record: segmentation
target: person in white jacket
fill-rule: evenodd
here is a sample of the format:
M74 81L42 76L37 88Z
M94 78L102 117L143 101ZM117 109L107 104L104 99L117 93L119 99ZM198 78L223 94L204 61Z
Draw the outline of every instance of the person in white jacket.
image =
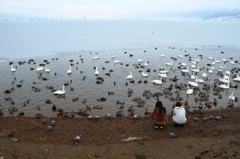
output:
M172 114L172 118L175 124L175 126L181 125L182 127L186 122L187 121L185 108L183 107L181 102L177 102L176 105L173 110Z

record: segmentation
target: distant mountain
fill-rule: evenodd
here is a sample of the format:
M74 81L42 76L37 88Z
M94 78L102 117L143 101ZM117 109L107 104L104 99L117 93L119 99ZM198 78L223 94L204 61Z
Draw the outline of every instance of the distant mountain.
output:
M138 15L134 15L129 19L135 19L133 18L140 19L159 20L209 20L224 21L222 20L231 21L240 21L240 9L229 10L225 10L224 9L220 10L201 10L189 12L171 13L159 14L161 13L147 14Z
M236 9L230 10L220 9L222 10L200 10L189 12L169 13L159 13L141 14L129 15L125 17L119 18L121 19L134 20L177 20L182 21L180 20L197 21L203 21L201 20L210 21L240 21L240 9ZM25 15L12 15L0 14L0 21L8 22L15 21L51 21L58 20L56 21L63 20L84 20L87 18L71 19L64 19L60 18L56 19L43 17L36 17Z

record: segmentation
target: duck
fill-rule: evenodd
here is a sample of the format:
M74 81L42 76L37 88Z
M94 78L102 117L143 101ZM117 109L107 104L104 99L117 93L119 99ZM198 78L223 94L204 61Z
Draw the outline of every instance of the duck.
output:
M162 84L162 78L161 76L159 80L154 80L151 82L158 85Z
M65 94L65 88L64 90L65 86L62 86L62 90L58 90L53 92L54 94L59 95Z
M68 74L71 74L72 73L71 66L69 66L69 69L67 71Z
M132 72L129 73L131 74L127 76L127 79L132 79L133 77Z
M47 65L45 65L45 72L49 73L50 71L51 70L47 68Z

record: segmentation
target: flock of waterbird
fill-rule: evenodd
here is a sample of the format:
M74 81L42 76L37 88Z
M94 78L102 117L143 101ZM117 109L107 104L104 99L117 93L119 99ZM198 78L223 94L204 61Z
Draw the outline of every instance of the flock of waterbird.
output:
M203 56L199 54L197 59L193 59L189 53L187 54L182 54L175 57L171 57L171 62L165 63L166 68L159 68L159 79L152 80L152 83L156 85L161 85L167 80L172 81L169 87L165 87L162 92L152 93L148 90L145 90L143 94L147 99L154 96L158 100L160 95L165 95L166 99L170 99L171 101L182 100L184 99L180 96L180 92L186 90L186 95L195 95L194 99L197 103L197 101L205 102L205 106L211 106L212 104L216 104L216 98L214 98L214 102L211 102L209 98L210 90L212 88L213 95L218 95L219 100L222 96L220 92L224 89L232 89L232 94L228 97L229 105L233 105L234 101L238 101L238 98L234 96L234 90L238 88L237 84L234 86L231 81L236 82L240 82L240 73L239 62L233 58L229 58L230 62L226 59L218 60L212 55L206 59L210 62L206 65L202 65L200 60L203 60ZM92 108L86 105L86 109L81 109L75 112L65 112L61 109L56 107L52 102L48 102L52 105L53 110L56 110L64 116L72 116L75 114L82 115L86 115L88 110L95 109L101 109L101 106L97 106ZM136 64L134 63L135 68L142 68L147 70L140 70L142 76L147 78L149 72L157 72L157 69L153 70L149 68L149 60L144 63L144 59L137 58ZM168 69L174 71L174 72L179 71L183 77L187 77L192 81L177 83L179 79L176 75L174 78L168 78L169 74ZM36 65L36 70L41 76L43 72L50 73L49 67L48 69L47 64ZM70 83L67 83L63 85L61 90L57 90L52 87L47 87L52 89L53 94L63 97L65 96L65 86ZM134 82L133 70L129 70L130 74L126 76L126 80L133 84ZM213 74L215 71L219 77L212 80L213 84L208 84L210 79L208 78L209 74ZM141 98L135 98L132 100L136 100L139 106L144 106L145 101ZM111 58L114 64L123 64L121 61L117 60L115 55L111 54ZM140 116L134 113L134 109L128 108L130 114L135 118ZM185 62L180 62L176 69L173 69L173 64L175 64L178 59ZM172 89L174 86L177 90L174 92L177 93L177 98L173 97ZM96 55L91 53L93 60L98 60L101 58ZM104 78L98 77L96 83L100 83L104 81ZM95 71L94 73L97 77L99 74L98 67L94 67ZM15 72L17 67L13 67L13 62L11 62L11 71ZM115 114L121 116L124 114L122 109ZM70 74L72 73L71 64L66 73ZM99 101L104 101L106 100L105 96L97 99ZM230 68L225 70L225 65L230 63ZM92 117L90 114L89 119L94 118L98 120L99 116ZM12 88L5 91L5 93L9 93L13 90ZM38 92L38 88L32 86L33 90ZM14 107L10 109L10 113L17 109ZM160 54L160 58L166 58L164 54ZM129 89L128 93L131 94L134 90ZM124 102L115 102L118 104L124 105ZM106 114L106 117L112 117L112 114ZM75 98L71 101L78 101L78 96L75 100ZM187 102L184 103L187 108L189 106ZM200 103L198 108L202 108L202 103ZM148 109L146 109L145 114L149 114ZM87 102L85 98L82 102L83 103ZM29 62L35 62L32 58ZM108 94L114 94L114 92L108 92ZM11 97L5 98L5 100L11 99ZM199 85L202 85L202 91ZM87 77L84 75L83 80ZM69 90L74 89L72 86ZM134 55L130 54L129 56L131 57ZM106 64L110 61L105 61ZM149 81L145 80L146 84ZM203 79L198 78L202 76ZM115 80L113 83L116 84ZM128 52L123 52L126 54ZM38 114L37 116L42 116ZM128 82L125 83L128 85ZM47 60L44 61L48 62Z

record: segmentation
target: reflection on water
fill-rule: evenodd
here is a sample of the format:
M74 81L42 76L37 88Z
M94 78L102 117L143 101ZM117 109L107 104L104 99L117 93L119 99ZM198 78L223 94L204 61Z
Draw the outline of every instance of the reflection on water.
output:
M208 102L213 102L215 97L217 100L217 106L210 105L206 108L205 101L200 101L203 105L203 109L217 109L228 106L228 97L232 92L232 88L221 91L222 99L215 96L212 87L214 80L222 78L217 73L220 66L224 65L223 75L227 69L239 68L239 57L234 52L230 53L222 48L217 47L209 49L205 48L199 49L186 49L180 50L180 48L149 48L145 50L123 50L99 52L93 55L100 57L100 59L94 60L90 52L72 53L60 54L55 57L37 58L33 60L37 63L32 62L28 63L29 59L25 59L26 63L22 65L17 64L20 60L14 61L14 66L17 66L16 72L11 72L9 62L0 62L1 77L0 102L5 116L15 116L24 111L25 116L32 116L37 113L41 113L48 117L57 116L57 111L52 111L52 105L45 102L50 99L53 104L67 112L76 111L80 109L86 109L86 105L92 108L87 114L94 115L104 116L109 113L115 115L121 106L125 116L129 115L128 108L133 105L134 114L144 115L146 108L151 112L155 105L156 100L158 96L153 97L153 94L160 94L159 98L167 109L168 113L170 113L177 97L183 98L183 104L186 100L189 106L199 108L200 102L194 100L202 89L204 84L199 84L200 91L195 95L186 95L187 90L181 90L174 88L175 84L183 84L187 85L188 81L193 81L190 76L183 76L179 68L181 62L186 62L190 72L192 63L189 59L198 59L199 54L203 57L196 66L200 66L200 70L197 74L199 79L203 79L202 75L206 68L210 71L211 67L207 65L213 62L206 59L213 54L213 58L222 62L214 64L213 74L209 74L207 70L208 80L204 82L211 85ZM159 78L159 69L162 67L168 71L167 78L164 78L163 85L156 85L151 82ZM36 64L47 63L43 60L50 62L47 66L50 70L50 74L43 71L36 72ZM50 86L60 91L65 83L65 89L66 93L64 98L60 98L52 93ZM233 76L238 75L235 70L230 76L230 81L232 85L238 86L233 94L238 98L240 94L239 87L239 83L233 81ZM164 94L164 89L173 85L170 95ZM15 106L19 110L10 115L8 109ZM127 76L133 71L133 80L127 80ZM144 102L142 105L132 99L139 98ZM10 94L4 92L6 89L15 88ZM96 76L94 67L98 67L99 75ZM72 74L66 74L71 64ZM173 61L172 66L166 66L165 63ZM143 77L141 71L147 73L149 77ZM229 61L225 64L222 63L223 57ZM99 77L103 78L104 82L97 82ZM176 76L178 80L175 82L170 80ZM137 58L144 60L142 63L138 63ZM106 98L106 101L97 100L102 97ZM117 104L117 101L124 102L125 105ZM101 109L93 109L99 105L103 108ZM114 59L120 61L120 63L114 63ZM238 63L232 64L230 62L236 60ZM7 101L4 99L11 97L11 100ZM238 106L238 102L234 102L234 106ZM148 61L148 66L143 65ZM162 53L166 57L160 57ZM129 89L134 92L128 93ZM190 53L189 57L184 55ZM112 53L116 58L111 57ZM177 57L181 54L184 57ZM142 95L147 91L146 96ZM29 104L25 103L29 99ZM86 102L81 102L86 98ZM18 88L17 85L23 85Z

